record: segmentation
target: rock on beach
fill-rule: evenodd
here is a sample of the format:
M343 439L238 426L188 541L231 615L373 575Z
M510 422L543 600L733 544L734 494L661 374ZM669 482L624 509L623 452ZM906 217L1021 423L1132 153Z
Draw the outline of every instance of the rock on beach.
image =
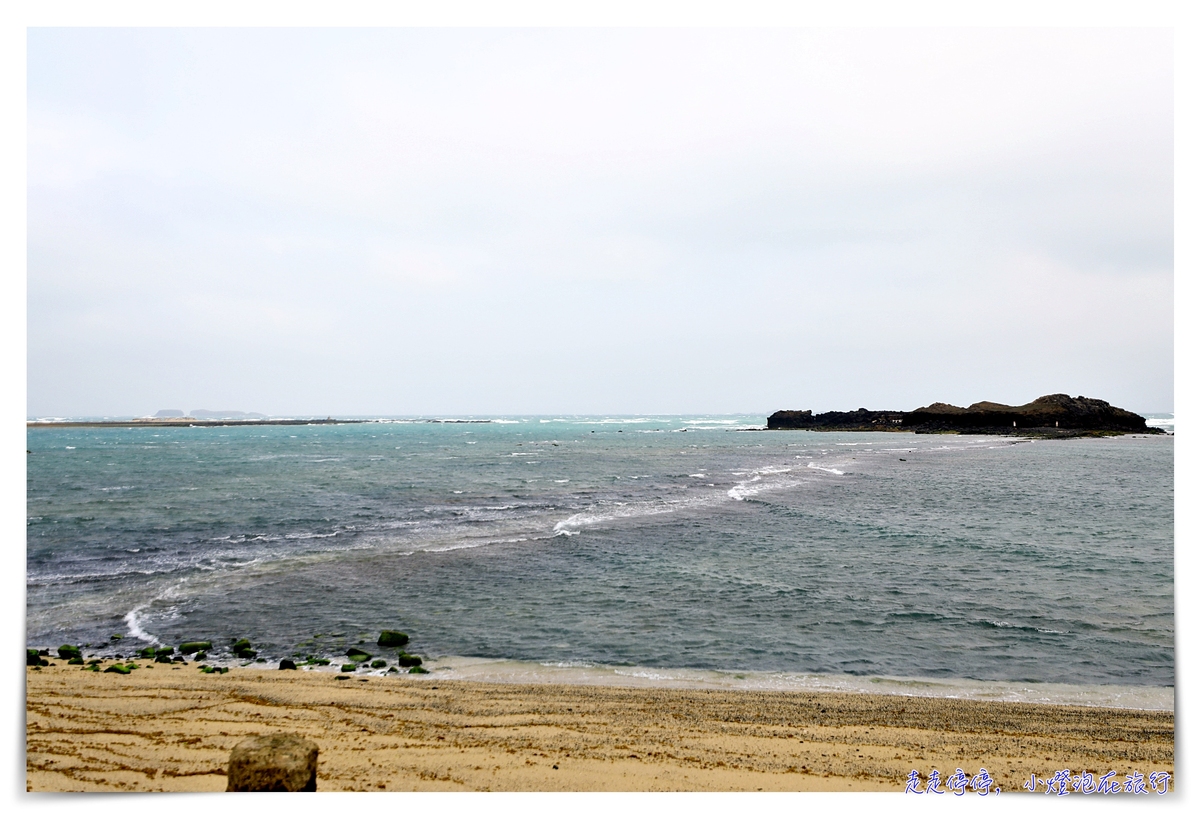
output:
M315 792L319 748L316 743L289 732L250 737L234 747L229 760L226 792Z

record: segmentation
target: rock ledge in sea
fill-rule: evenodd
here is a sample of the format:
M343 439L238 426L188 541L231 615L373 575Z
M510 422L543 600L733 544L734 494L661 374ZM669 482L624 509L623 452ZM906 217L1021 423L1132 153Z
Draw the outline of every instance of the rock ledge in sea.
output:
M848 412L828 412L815 414L810 410L798 411L784 410L773 413L767 420L767 429L797 429L823 431L904 431L921 433L1006 434L1048 437L1072 437L1131 433L1162 434L1161 428L1147 427L1145 417L1114 406L1103 400L1081 396L1073 398L1065 394L1051 394L1020 406L1014 406L984 401L963 408L944 403L934 403L909 412L860 409Z

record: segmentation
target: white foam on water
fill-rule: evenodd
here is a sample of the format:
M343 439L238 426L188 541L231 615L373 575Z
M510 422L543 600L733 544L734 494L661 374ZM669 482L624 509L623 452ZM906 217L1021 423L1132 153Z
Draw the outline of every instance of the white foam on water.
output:
M154 644L158 642L157 638L142 629L140 625L140 612L151 603L147 603L128 612L124 618L129 634L137 639Z
M607 417L594 419L563 421L569 422L575 425L602 425L625 424L636 424L656 422L662 423L664 418L617 418Z
M1162 429L1169 432L1174 432L1175 428L1175 420L1173 416L1171 417L1146 417L1146 426Z
M169 587L156 596L128 612L124 617L129 635L151 644L161 644L160 640L152 634L144 630L141 626L143 620L142 612L154 603L171 597L186 581L175 584ZM173 609L174 618L178 616L178 609Z
M807 468L821 471L837 475L844 475L845 472L833 467L821 466L811 461L807 464Z
M769 466L754 471L748 480L743 480L725 492L727 497L737 501L744 501L765 492L794 488L809 482L811 478L805 477L779 477L794 472L790 467L782 466Z
M553 526L554 536L572 536L579 533L581 529L632 518L647 517L706 507L723 501L723 496L717 493L707 492L703 494L672 500L661 500L627 503L615 502L600 508L593 508L572 515Z
M605 686L847 693L908 696L1038 704L1068 705L1166 711L1174 711L1174 687L1110 685L1078 685L958 679L911 678L836 674L810 674L798 672L715 670L611 666L580 660L553 662L533 662L475 657L446 656L426 659L424 665L434 679L507 683L570 684Z

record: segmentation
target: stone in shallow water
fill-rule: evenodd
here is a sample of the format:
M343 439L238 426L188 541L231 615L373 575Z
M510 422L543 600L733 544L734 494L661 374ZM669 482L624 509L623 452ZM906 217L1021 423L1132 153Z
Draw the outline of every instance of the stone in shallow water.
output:
M179 647L179 653L187 655L212 649L212 643L208 641L191 641L182 643Z
M383 630L377 642L380 647L402 647L408 643L409 637L403 632L392 630Z
M234 747L229 759L227 792L316 792L317 759L319 751L318 744L294 734L276 733L246 739Z

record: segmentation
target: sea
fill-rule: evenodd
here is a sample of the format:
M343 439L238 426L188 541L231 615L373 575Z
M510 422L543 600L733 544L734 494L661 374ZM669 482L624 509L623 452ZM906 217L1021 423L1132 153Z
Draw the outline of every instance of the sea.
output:
M308 672L336 672L352 646L389 658L375 643L381 629L402 629L435 678L762 689L856 691L1162 709L1174 709L1173 435L1043 440L1003 436L768 431L762 415L395 418L331 425L122 428L59 427L27 429L26 639L29 646L87 645L84 655L129 656L146 646L210 639L212 661L244 664L227 653L234 639L250 639L264 668L286 657L329 659L330 665L303 665ZM1173 416L1156 412L1150 423L1173 431Z

